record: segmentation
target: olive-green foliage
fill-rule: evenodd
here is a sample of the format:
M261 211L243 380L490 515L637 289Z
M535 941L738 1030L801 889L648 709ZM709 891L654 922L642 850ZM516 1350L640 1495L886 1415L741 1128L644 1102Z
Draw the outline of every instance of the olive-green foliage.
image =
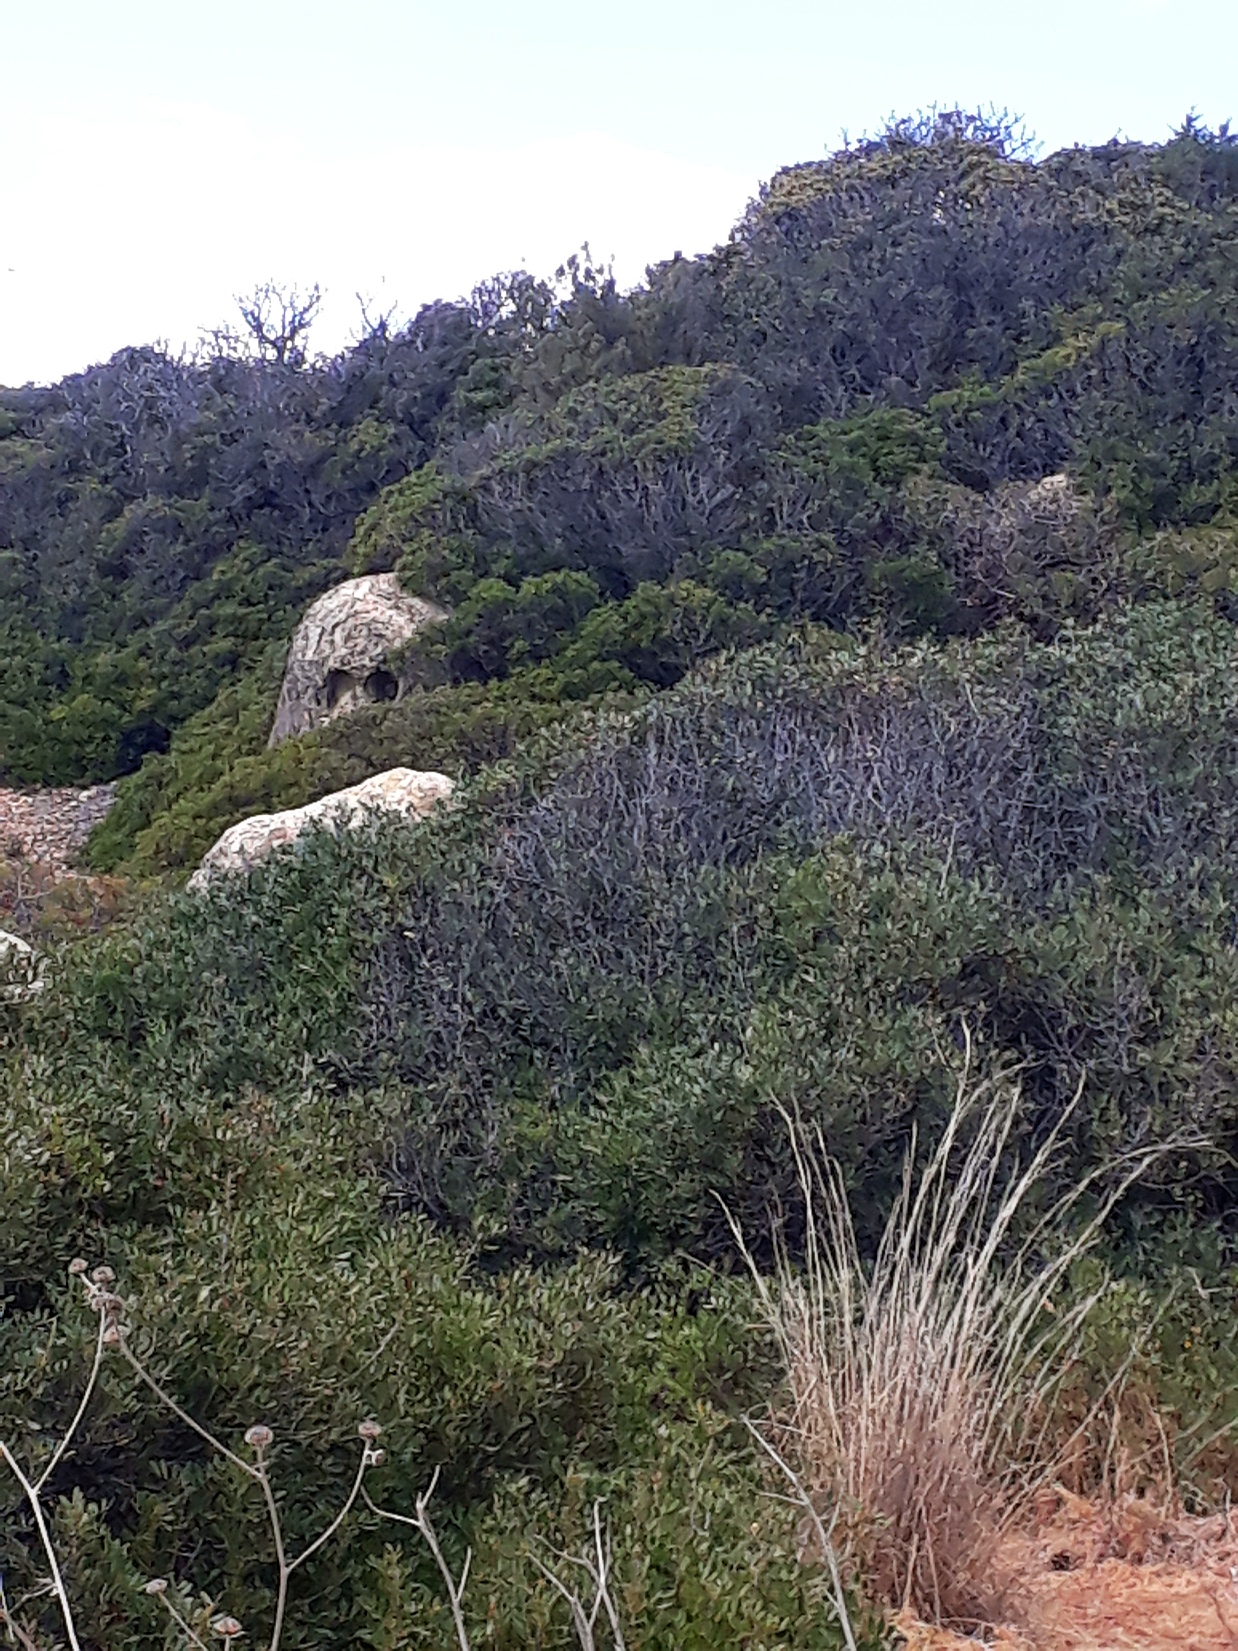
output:
M0 460L0 772L26 782L98 780L134 770L148 752L166 750L170 733L287 635L305 601L342 576L341 555L356 515L382 486L427 456L456 380L477 353L479 332L463 308L431 305L396 339L377 333L337 360L309 368L221 353L188 362L151 349L122 351L108 363L51 388L0 392L5 414Z
M1108 1259L1124 1277L1091 1325L1076 1385L1082 1414L1124 1360L1136 1321L1161 1313L1135 1364L1196 1495L1215 1494L1233 1460L1192 1446L1232 1415L1238 760L1234 143L1189 124L1173 141L1020 159L999 132L952 116L777 175L723 248L657 268L633 294L574 262L563 293L515 276L313 367L132 352L55 389L0 396L0 766L10 779L76 779L132 771L89 856L145 874L188 865L240 814L291 805L399 762L460 777L456 803L427 822L313 837L205 898L152 894L110 932L62 950L35 1002L0 1005L0 1430L34 1458L73 1409L93 1327L59 1281L74 1252L118 1270L135 1341L173 1392L232 1445L253 1420L274 1427L290 1532L320 1530L347 1484L363 1415L387 1424L379 1499L403 1512L440 1466L439 1524L453 1562L475 1550L467 1611L481 1643L570 1646L567 1616L530 1561L530 1537L575 1545L597 1496L614 1533L629 1646L829 1648L841 1643L817 1568L797 1560L793 1510L773 1500L738 1419L776 1394L774 1351L753 1329L724 1203L760 1252L776 1209L793 1250L802 1218L782 1114L819 1126L850 1184L864 1242L880 1225L912 1126L930 1140L948 1101L965 1022L982 1068L1023 1067L1022 1153L1085 1085L1059 1174L1106 1167L1152 1139L1177 1143L1119 1204ZM156 1571L236 1612L258 1642L270 1607L271 1556L260 1506L244 1484L110 1359L98 1403L55 1481L57 1532L91 1647L163 1645L165 1628L135 1584ZM350 569L391 568L454 611L405 661L406 697L266 751L283 647L303 604ZM290 1645L449 1646L441 1583L423 1547L363 1514L298 1577ZM43 1574L27 1516L0 1482L0 1559L10 1600Z
M282 647L175 733L168 754L149 759L137 773L121 783L115 806L87 843L86 862L97 871L117 869L142 878L194 865L227 826L250 814L293 808L396 766L443 772L457 779L512 754L522 739L581 710L581 701L543 697L526 681L446 684L409 696L395 706L367 707L322 729L266 749ZM618 707L636 698L612 691L607 701Z
M490 681L535 669L527 691L543 700L677 680L702 656L808 617L847 628L876 616L899 632L969 633L1013 614L1046 633L1125 588L1104 536L1203 526L1234 511L1235 234L1234 139L1189 122L1170 143L1067 150L1034 164L991 124L951 117L895 126L876 141L776 175L723 247L657 267L633 293L573 261L559 291L521 275L483 284L467 305L431 306L397 336L381 327L336 360L300 366L220 355L190 363L138 350L46 391L5 392L0 441L0 766L19 780L98 779L133 770L286 634L307 597L352 568L392 567L458 611L421 663L428 681ZM975 549L990 492L1065 470L1099 501L1101 518L1035 553Z
M1098 1464L1104 1463L1110 1489L1122 1493L1147 1487L1182 1498L1190 1511L1209 1512L1232 1498L1238 1425L1238 1346L1234 1334L1234 1290L1238 1283L1231 1245L1216 1222L1200 1219L1187 1196L1166 1229L1154 1235L1132 1210L1111 1237L1109 1269L1095 1256L1077 1266L1063 1293L1100 1298L1088 1316L1063 1397L1062 1433L1078 1432L1061 1474L1070 1487L1095 1494Z
M1189 1134L1121 1204L1112 1261L1130 1276L1094 1328L1078 1381L1081 1405L1112 1376L1123 1326L1178 1265L1179 1288L1139 1369L1202 1496L1228 1467L1191 1444L1229 1416L1226 1302L1213 1293L1203 1321L1188 1292L1224 1284L1237 1138L1232 910L1238 801L1238 639L1207 598L1145 602L1038 642L1022 626L979 639L857 646L823 627L733 658L640 706L586 709L464 785L460 805L423 824L316 837L206 898L173 896L58 960L48 992L7 1016L5 1137L0 1159L0 1395L5 1427L33 1452L71 1408L91 1329L57 1283L72 1252L108 1259L123 1279L135 1341L176 1394L231 1443L258 1418L275 1428L294 1535L320 1528L347 1482L356 1420L379 1416L392 1454L375 1493L402 1512L441 1465L440 1525L455 1562L473 1545L472 1622L509 1647L570 1645L568 1622L527 1556L531 1532L574 1543L596 1495L613 1525L633 1645L838 1644L818 1571L796 1560L793 1511L772 1503L737 1417L766 1404L777 1380L773 1350L754 1333L721 1200L760 1247L777 1207L795 1244L799 1209L780 1108L819 1126L849 1179L863 1235L879 1226L912 1123L931 1137L949 1100L955 1046L965 1019L984 1067L1017 1060L1025 1069L1020 1142L1032 1142L1087 1080L1062 1173L1071 1177L1149 1139ZM270 1606L270 1555L256 1499L112 1365L97 1410L56 1483L69 1574L97 1643L159 1644L160 1626L132 1584L157 1571L261 1624ZM294 1643L449 1644L441 1587L425 1552L365 1515L297 1583ZM35 1574L31 1534L14 1499L5 1525L9 1576Z
M529 1554L534 1537L578 1543L587 1506L604 1497L630 1644L652 1647L716 1644L733 1636L755 1646L829 1648L842 1643L816 1577L797 1561L793 1512L770 1504L734 1413L762 1401L772 1377L772 1349L737 1328L746 1311L736 1287L684 1266L666 1270L636 1291L622 1283L615 1263L594 1255L553 1271L519 1267L487 1280L464 1248L384 1209L383 1182L364 1166L372 1143L394 1126L393 1095L331 1092L308 1061L269 1092L250 1086L217 1096L170 1072L155 1082L112 1058L87 1075L78 1049L10 1072L4 1117L3 1253L6 1314L0 1321L0 1430L30 1461L47 1455L84 1379L95 1325L60 1280L71 1253L107 1258L119 1272L133 1346L186 1408L235 1449L255 1418L273 1428L286 1537L297 1548L327 1524L356 1466L358 1421L380 1417L388 1462L369 1482L378 1501L405 1513L439 1467L438 1524L457 1568L467 1542L476 1550L467 1610L479 1640L512 1647L572 1645L566 1612L538 1577ZM92 1647L163 1645L164 1622L139 1587L153 1573L214 1597L259 1638L272 1610L272 1547L260 1495L153 1399L115 1354L70 1460L57 1472L57 1532L79 1620ZM289 1645L447 1645L449 1630L436 1571L416 1539L361 1513L297 1580ZM0 1479L0 1555L10 1602L38 1580L41 1564L13 1482Z
M211 1090L277 1082L291 1060L316 1063L339 1083L397 1082L407 1125L398 1173L405 1203L506 1253L570 1254L580 1242L616 1246L638 1266L681 1247L709 1257L730 1251L718 1193L758 1223L767 1198L794 1199L775 1101L813 1117L873 1200L910 1115L941 1103L942 1059L966 1014L988 1058L1028 1060L1029 1128L1055 1114L1085 1072L1093 1092L1074 1145L1087 1163L1174 1128L1206 1135L1212 1151L1188 1155L1197 1195L1219 1211L1230 1194L1224 1155L1238 1142L1230 1043L1234 981L1229 912L1238 819L1238 648L1232 627L1206 606L1147 603L1041 644L1021 633L953 645L855 649L825 631L745 656L630 713L591 712L465 787L461 807L411 835L395 826L339 844L326 837L213 897L206 925L197 901L173 903L158 943L118 937L71 989L74 1017L140 1069L181 1074ZM1152 1208L1189 1172L1166 1167L1141 1192Z
M381 565L409 545L402 567L421 590L455 606L451 619L419 643L405 671L421 684L394 709L366 715L268 753L264 742L275 685L262 667L176 733L167 757L154 757L123 787L116 815L90 846L95 867L158 870L190 863L228 824L257 808L292 806L398 762L460 775L511 750L514 739L602 696L620 703L675 682L719 650L749 646L813 616L840 626L859 615L878 617L893 634L977 631L1010 616L1049 636L1067 617L1092 618L1132 579L1090 499L1061 478L1039 486L1008 482L983 495L945 479L936 461L942 441L929 420L895 409L805 429L771 450L761 486L690 474L687 410L735 386L723 376L697 375L694 399L656 373L650 395L666 417L632 435L621 418L642 407L641 379L624 381L632 400L604 406L623 438L575 391L570 436L519 454L522 480L512 496L510 452L466 488L426 467L385 493L357 530L358 567ZM670 454L672 482L690 500L711 496L750 525L700 549L664 521L658 467ZM513 519L554 472L555 545L530 530L522 540ZM613 456L625 441L657 474L638 483ZM644 523L605 521L609 488L620 511L648 507ZM570 534L563 525L572 511L596 518ZM238 693L253 713L237 718Z

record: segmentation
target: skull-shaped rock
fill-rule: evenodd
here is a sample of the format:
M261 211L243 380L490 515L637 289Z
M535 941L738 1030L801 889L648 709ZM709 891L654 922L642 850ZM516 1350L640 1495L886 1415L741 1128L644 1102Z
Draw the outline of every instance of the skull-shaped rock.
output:
M305 733L364 705L399 699L405 684L391 665L391 655L406 646L425 626L447 619L447 612L430 602L404 592L394 572L357 577L329 590L310 606L293 636L269 744L273 746L294 735Z

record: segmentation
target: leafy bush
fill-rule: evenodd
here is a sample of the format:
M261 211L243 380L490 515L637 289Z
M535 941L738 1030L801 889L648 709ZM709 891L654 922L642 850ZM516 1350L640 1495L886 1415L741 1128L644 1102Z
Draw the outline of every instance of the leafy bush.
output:
M529 1562L528 1533L573 1534L585 1496L604 1495L616 1534L631 1643L706 1643L726 1628L762 1644L837 1645L836 1629L809 1605L815 1584L797 1565L790 1521L761 1504L759 1476L727 1413L758 1399L769 1378L769 1349L735 1331L736 1289L692 1269L672 1268L637 1293L622 1285L613 1262L591 1256L553 1273L519 1268L491 1281L477 1275L468 1251L410 1222L384 1219L381 1181L358 1170L369 1137L391 1126L390 1096L342 1102L317 1083L194 1101L192 1086L118 1090L117 1073L101 1073L95 1090L58 1094L54 1069L38 1068L11 1083L5 1122L5 1317L0 1323L0 1434L30 1456L47 1455L81 1388L95 1327L61 1289L46 1289L74 1248L109 1255L118 1273L134 1347L185 1409L234 1448L255 1418L274 1429L289 1542L312 1536L342 1501L359 1417L382 1416L387 1463L371 1475L376 1500L411 1512L411 1495L439 1468L446 1541L476 1548L470 1609L504 1645L570 1643L567 1621ZM163 1627L139 1585L155 1573L207 1592L248 1624L270 1617L271 1554L263 1502L147 1391L123 1361L105 1361L102 1391L50 1490L68 1496L57 1517L68 1579L93 1644L163 1644ZM442 1593L427 1556L363 1516L293 1584L293 1644L382 1643L395 1618L436 1644L433 1603ZM6 1586L11 1601L38 1579L39 1555L13 1483L0 1485Z
M99 1039L101 1068L116 1060L223 1093L246 1081L273 1086L301 1059L343 1085L395 1083L407 1129L396 1176L407 1205L504 1253L571 1254L579 1243L617 1245L635 1267L683 1246L706 1258L730 1251L715 1193L748 1219L772 1196L795 1200L771 1099L816 1120L876 1211L910 1116L933 1119L942 1104L939 1055L966 1014L988 1058L1028 1060L1029 1130L1055 1117L1085 1071L1094 1092L1073 1144L1086 1164L1179 1127L1206 1130L1216 1152L1150 1178L1140 1195L1150 1213L1188 1179L1211 1212L1228 1208L1235 1086L1225 1038L1234 986L1228 912L1238 802L1233 629L1205 607L1148 604L1042 645L1021 636L892 652L843 644L828 631L737 660L630 713L586 712L571 730L549 733L463 790L463 807L413 833L392 826L339 843L322 837L211 899L176 901L148 932L117 936L63 986L77 1023Z
M245 357L224 337L194 362L136 350L53 388L0 394L0 628L0 764L22 781L99 779L135 770L286 637L303 603L351 568L391 567L460 611L426 667L430 680L491 681L534 667L526 692L539 700L677 679L704 652L760 639L771 627L806 617L845 627L877 614L911 632L973 630L1013 614L1043 629L1091 613L1116 586L1112 545L1095 568L1096 524L1017 552L1007 578L975 541L991 490L1067 471L1104 502L1103 523L1132 535L1226 519L1234 504L1234 248L1238 225L1230 136L1189 123L1169 144L1068 150L1035 164L986 122L942 116L775 177L721 248L657 267L632 294L575 261L558 289L519 275L484 283L467 304L430 306L398 335L380 325L334 361Z

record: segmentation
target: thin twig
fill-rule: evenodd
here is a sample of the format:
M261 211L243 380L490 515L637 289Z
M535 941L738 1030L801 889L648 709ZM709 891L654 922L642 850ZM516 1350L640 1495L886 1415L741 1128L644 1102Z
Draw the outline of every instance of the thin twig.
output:
M175 1401L149 1372L132 1351L127 1340L122 1334L119 1344L121 1351L137 1374L151 1389L164 1405L220 1454L250 1477L260 1482L262 1475L253 1464L247 1463L212 1435Z
M273 1534L278 1567L278 1584L276 1610L270 1643L269 1651L278 1651L286 1608L290 1568L287 1563L279 1514L261 1451L259 1451L256 1471L263 1491Z
M72 1651L80 1651L72 1612L38 1493L24 1474L5 1442L0 1439L0 1451L23 1490L30 1505L49 1566L53 1587L58 1599Z
M349 1496L340 1511L330 1525L294 1559L288 1565L289 1574L293 1571L330 1539L339 1528L356 1501L361 1490L364 1475L370 1463L370 1453L368 1447L363 1450Z
M462 1613L462 1601L471 1562L472 1550L468 1549L458 1582L453 1576L444 1556L428 1513L428 1505L437 1485L441 1469L436 1466L429 1487L416 1499L416 1515L411 1517L379 1508L362 1486L361 1495L367 1506L376 1516L406 1525L418 1531L429 1547L445 1583L460 1651L471 1651L471 1645Z
M0 1606L3 1611L4 1620L11 1641L15 1640L27 1651L40 1651L37 1643L21 1625L10 1614L6 1608Z
M550 1547L550 1552L559 1560L582 1569L593 1584L594 1596L591 1608L586 1615L584 1603L579 1593L571 1588L535 1554L531 1555L534 1565L568 1603L576 1633L583 1651L596 1651L595 1627L600 1611L605 1610L612 1632L614 1651L625 1651L625 1644L617 1611L610 1590L611 1551L609 1533L604 1538L601 1521L601 1501L595 1501L592 1514L595 1561L585 1555L576 1555Z
M182 1631L193 1644L198 1647L200 1651L211 1651L188 1622L180 1615L165 1592L159 1596L169 1612Z
M89 1376L76 1412L66 1431L39 1477L34 1483L35 1493L40 1492L67 1449L83 1417L93 1393L101 1369L104 1351L104 1336L108 1326L108 1315L101 1311L99 1315L99 1324L94 1357Z
M95 1282L83 1279L90 1304L99 1314L99 1330L91 1368L73 1418L36 1481L27 1478L6 1444L0 1440L0 1453L19 1483L33 1514L67 1630L71 1651L80 1651L72 1613L39 1494L71 1445L98 1384L105 1348L117 1345L132 1369L166 1409L181 1420L213 1450L261 1485L271 1525L278 1567L277 1601L269 1651L279 1651L285 1620L289 1581L292 1573L335 1535L359 1498L366 1469L382 1460L382 1452L374 1450L368 1424L361 1429L364 1442L354 1481L343 1505L330 1524L293 1559L287 1558L281 1522L264 1455L265 1444L256 1440L259 1433L270 1443L270 1429L254 1428L246 1440L255 1444L256 1461L247 1462L204 1427L168 1393L129 1345L120 1317L122 1302L108 1288L114 1275L109 1269L96 1271ZM193 1644L207 1651L207 1647L164 1594L164 1605ZM25 1633L14 1621L0 1589L0 1616L8 1627L10 1640ZM87 1264L75 1261L70 1272L84 1275ZM443 1565L431 1528L427 1537ZM468 1561L457 1589L462 1594ZM458 1613L458 1599L453 1591L453 1609ZM423 1501L419 1501L418 1513L425 1518ZM377 1349L380 1354L394 1330Z
M816 1532L830 1575L836 1613L849 1651L858 1651L850 1618L837 1555L833 1541L833 1529L838 1515L835 1511L827 1528L800 1478L750 1418L743 1417L744 1424L765 1452L786 1476L795 1494L796 1499L808 1514Z
M4 1587L2 1577L0 1577L0 1617L3 1618L11 1644L16 1639L28 1651L40 1651L33 1639L11 1614Z
M607 1533L604 1555L600 1517L600 1502L595 1501L593 1512L595 1543L598 1560L598 1592L611 1625L615 1651L626 1651L617 1611L610 1591L609 1582L612 1556L609 1529Z

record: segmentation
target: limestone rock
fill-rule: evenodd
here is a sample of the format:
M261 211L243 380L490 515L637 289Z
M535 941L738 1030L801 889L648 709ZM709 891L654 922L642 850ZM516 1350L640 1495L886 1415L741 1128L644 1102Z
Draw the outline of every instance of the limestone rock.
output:
M394 572L357 577L331 589L311 604L294 635L287 662L269 746L318 727L365 704L399 699L405 685L389 666L391 652L405 646L421 629L450 617L440 606L404 592Z
M441 773L396 768L296 809L249 817L226 830L205 856L187 885L191 890L202 891L220 876L246 873L266 859L275 849L293 843L314 826L336 832L358 827L376 814L395 813L414 821L426 817L437 803L450 797L454 783Z
M0 1003L13 1003L26 1001L44 988L43 961L26 941L0 929Z

